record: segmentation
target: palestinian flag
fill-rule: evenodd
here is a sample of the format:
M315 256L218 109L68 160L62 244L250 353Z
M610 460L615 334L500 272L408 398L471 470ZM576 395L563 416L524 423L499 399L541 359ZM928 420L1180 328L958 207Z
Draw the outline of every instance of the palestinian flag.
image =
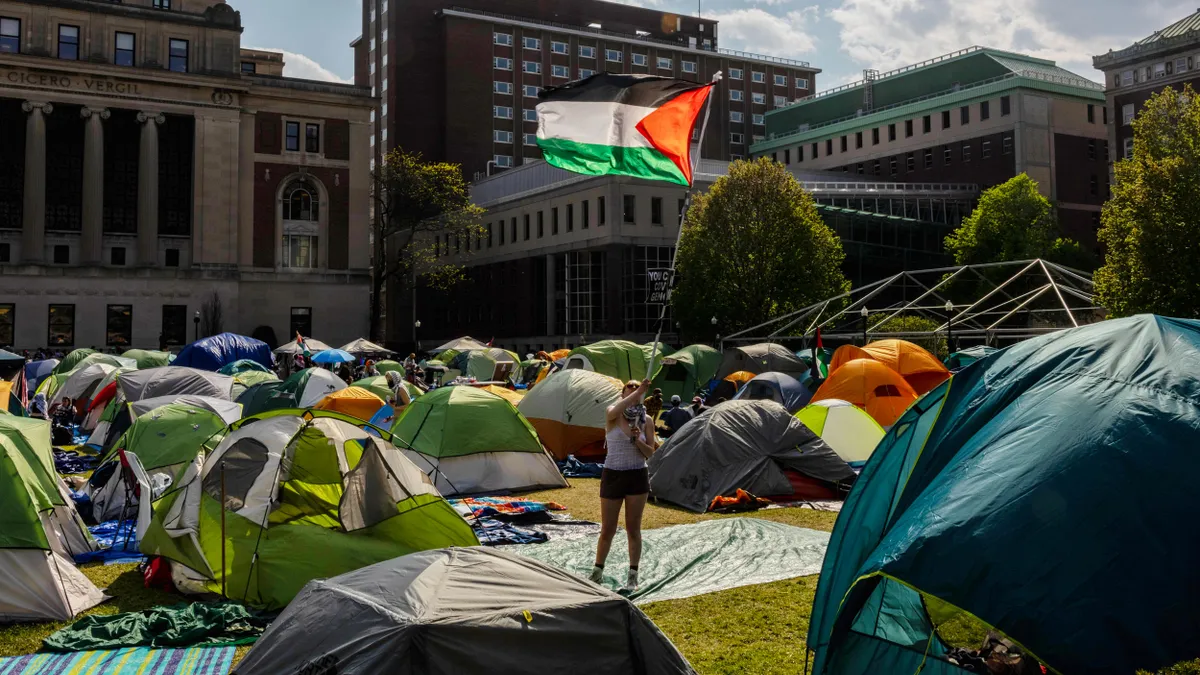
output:
M582 80L543 90L537 108L539 126L537 134L538 144L547 162L562 169L588 175L614 174L691 185L692 175L690 150L693 126L714 85L646 75L601 73Z

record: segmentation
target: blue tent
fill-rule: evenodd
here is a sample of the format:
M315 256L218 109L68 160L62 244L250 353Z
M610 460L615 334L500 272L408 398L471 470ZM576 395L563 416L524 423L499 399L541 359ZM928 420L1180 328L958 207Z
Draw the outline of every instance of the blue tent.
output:
M756 376L745 384L734 397L734 400L772 400L784 406L790 414L794 414L806 406L813 396L812 392L800 381L788 374L775 372L768 372Z
M182 366L217 372L226 365L244 359L250 359L270 370L272 363L271 348L264 342L249 337L231 333L223 333L199 340L184 347L172 363L173 366Z
M41 382L52 374L54 369L59 363L59 359L45 359L47 360L34 361L30 362L25 365L25 375L28 383L29 391L34 391Z
M1055 333L1014 345L963 371L919 399L889 431L865 467L834 528L815 597L807 644L815 650L814 674L919 673L936 675L967 672L948 662L939 626L979 622L1005 634L1057 673L1130 673L1140 669L1154 671L1196 656L1200 622L1200 585L1195 576L1196 542L1200 540L1200 507L1193 495L1200 468L1200 322L1139 315Z

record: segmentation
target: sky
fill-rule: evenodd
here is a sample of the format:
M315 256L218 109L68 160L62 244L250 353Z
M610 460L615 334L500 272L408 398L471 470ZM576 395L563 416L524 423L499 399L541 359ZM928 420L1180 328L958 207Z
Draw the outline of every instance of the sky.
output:
M807 61L823 72L817 76L818 90L860 80L864 69L890 70L974 45L988 46L1054 60L1062 67L1100 82L1102 75L1091 67L1091 56L1126 46L1190 14L1200 5L1196 0L1139 0L1132 2L1113 0L699 0L703 15L719 21L718 43L720 47ZM361 0L228 0L242 14L244 46L285 51L286 75L347 82L353 77L352 51L348 45L361 31ZM695 15L698 0L618 0L623 3Z

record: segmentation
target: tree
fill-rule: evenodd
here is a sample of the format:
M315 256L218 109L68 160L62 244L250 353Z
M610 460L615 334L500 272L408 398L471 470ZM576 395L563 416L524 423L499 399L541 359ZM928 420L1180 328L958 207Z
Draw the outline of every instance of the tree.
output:
M1200 312L1200 192L1200 102L1189 84L1180 94L1169 87L1148 100L1133 122L1134 139L1133 158L1115 162L1112 196L1103 209L1099 239L1107 248L1105 263L1095 274L1097 297L1112 318L1146 312L1179 317L1196 317Z
M374 209L374 239L371 335L378 339L382 289L389 279L405 279L411 286L419 273L427 286L445 289L465 279L463 262L471 253L473 240L477 242L484 232L479 222L484 210L470 202L468 187L459 165L443 162L424 162L420 153L409 153L397 148L388 153L372 176ZM454 256L442 255L454 251Z
M1060 236L1054 208L1050 201L1038 192L1038 183L1023 172L1004 183L984 191L974 212L944 241L948 250L953 254L956 264L963 265L1042 258L1070 266L1092 267L1088 262L1089 257L1075 241Z
M208 299L201 303L199 331L206 337L223 333L223 308L221 298L217 292L213 291ZM195 339L200 339L198 334Z
M765 157L755 161L734 161L726 175L718 179L706 193L695 195L688 213L677 255L678 284L672 295L673 315L687 335L711 335L714 331L710 321L715 315L720 333L730 333L798 309L849 290L850 284L839 269L845 257L839 237L822 221L812 198L783 166Z

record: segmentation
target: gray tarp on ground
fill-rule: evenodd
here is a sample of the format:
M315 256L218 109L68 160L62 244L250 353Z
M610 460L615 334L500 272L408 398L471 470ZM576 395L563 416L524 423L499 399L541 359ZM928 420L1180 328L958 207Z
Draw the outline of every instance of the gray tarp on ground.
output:
M738 487L758 496L790 495L794 490L783 469L791 469L816 479L831 482L846 481L855 478L853 470L822 440L778 403L766 400L733 400L710 408L687 423L666 442L649 460L650 486L655 497L697 512L705 512L715 496L732 494Z
M118 377L118 386L125 399L132 402L154 397L186 395L209 396L231 401L234 378L214 372L179 366L166 366L125 373Z
M829 539L829 533L753 518L722 518L698 523L643 531L643 551L639 566L639 588L630 596L637 604L688 597L737 587L817 574L821 568ZM597 536L573 539L552 539L547 543L510 546L506 550L530 557L582 576L590 574ZM618 589L624 582L628 567L628 551L623 534L618 532L605 567L604 586Z
M487 548L447 548L414 553L329 579L310 581L269 628L234 671L238 675L290 675L306 672L346 675L388 673L452 674L469 673L609 674L616 673L691 674L695 671L656 626L624 597L534 560Z

